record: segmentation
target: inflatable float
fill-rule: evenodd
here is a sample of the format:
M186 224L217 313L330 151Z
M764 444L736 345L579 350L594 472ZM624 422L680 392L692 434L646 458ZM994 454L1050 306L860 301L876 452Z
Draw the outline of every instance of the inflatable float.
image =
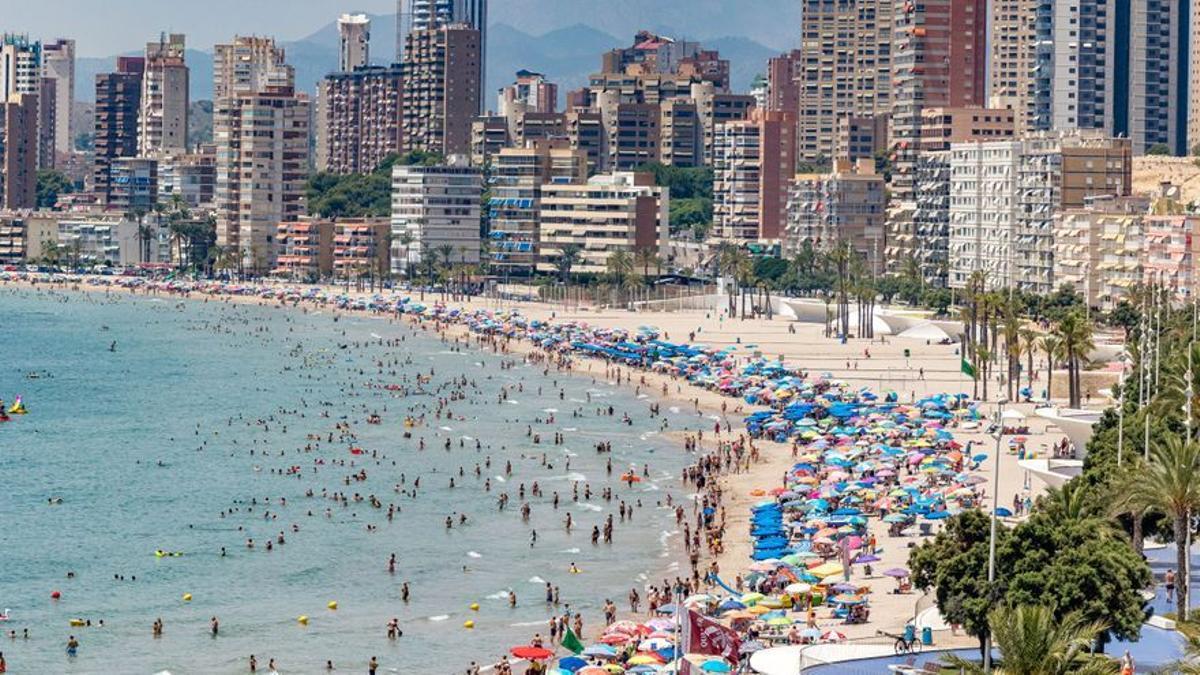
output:
M6 411L10 414L22 415L27 414L28 411L24 404L21 396L17 396L12 406Z

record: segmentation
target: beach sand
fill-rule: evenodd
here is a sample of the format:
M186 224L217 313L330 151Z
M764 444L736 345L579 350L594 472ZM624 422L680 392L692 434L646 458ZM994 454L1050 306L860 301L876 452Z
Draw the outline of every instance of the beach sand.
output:
M857 339L843 343L824 336L822 325L794 322L784 318L744 320L724 317L718 310L650 311L593 310L540 303L503 301L477 297L470 301L446 299L446 305L468 309L517 310L530 319L585 322L593 326L615 327L635 331L646 324L662 331L664 340L686 343L693 332L695 342L714 347L736 346L739 362L756 358L783 359L788 366L804 368L811 374L827 373L856 387L868 387L876 391L896 390L902 403L936 393L972 393L973 382L961 374L957 345L942 345L919 340L887 337L886 342ZM822 609L817 618L821 628L834 628L851 639L874 637L879 630L898 634L919 610L933 605L932 597L922 598L922 593L893 594L897 582L878 573L893 567L907 567L909 548L922 540L918 537L888 538L885 524L871 519L870 528L879 542L881 561L872 564L875 576L867 577L862 566L854 566L851 582L872 588L870 622L845 626ZM786 471L794 464L790 446L763 440L755 440L762 459L747 472L722 477L728 532L718 563L722 579L728 584L749 565L753 545L748 535L749 507L764 498L751 492L779 487ZM715 417L729 423L733 438L744 431L741 418L758 408L666 375L623 368L633 386L643 386L642 392L668 406L698 411L696 427L706 430L701 452L713 449L712 425ZM1045 487L1019 467L1014 453L1002 452L997 463L994 437L955 429L955 437L963 443L974 441L973 453L988 453L978 472L989 480L984 489L990 509L993 479L999 466L999 505L1011 507L1014 495L1029 493L1036 497ZM1033 404L1010 405L1028 415L1027 448L1046 458L1049 446L1064 436L1045 421L1032 416ZM573 371L578 374L604 377L605 363L580 357ZM976 646L974 639L943 633L936 636L938 646ZM284 303L251 296L232 296L227 301L263 305ZM74 283L73 288L94 292L130 292L120 288ZM445 326L446 336L463 337L469 332L464 325ZM533 345L511 340L507 348L517 353L534 351ZM997 381L989 386L993 399L1003 390ZM980 404L987 415L994 415L995 404ZM431 304L442 298L429 292L424 302ZM330 294L346 293L345 289L328 287ZM1044 361L1034 366L1044 377ZM700 569L706 569L710 560L704 555ZM665 383L667 397L660 396Z

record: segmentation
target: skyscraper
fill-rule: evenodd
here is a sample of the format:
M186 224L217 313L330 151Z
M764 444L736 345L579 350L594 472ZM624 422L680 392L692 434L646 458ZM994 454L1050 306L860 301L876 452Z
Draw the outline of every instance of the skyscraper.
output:
M989 107L1014 110L1017 134L1021 134L1032 128L1034 80L1033 75L1036 63L1037 45L1036 19L1039 2L1035 0L993 0L991 6L991 29L989 75Z
M408 34L403 69L402 131L405 150L423 150L444 154L469 154L471 141L471 121L478 113L481 104L480 59L480 32L464 24L457 23L436 28L416 30Z
M798 109L790 111L798 116L798 150L800 159L813 162L832 159L838 118L850 115L877 115L890 109L892 92L892 32L893 0L805 0L803 7L802 38L799 57L796 66ZM787 63L780 63L778 67L787 68Z
M408 37L412 32L433 29L458 23L465 24L479 32L478 81L482 87L486 85L486 70L488 15L488 0L398 0L398 60L404 60ZM483 102L480 98L478 114L483 112Z
M1172 155L1186 154L1188 115L1188 95L1190 56L1189 40L1191 32L1190 0L1115 0L1115 43L1113 73L1114 100L1112 134L1132 139L1134 155L1142 154L1156 146L1165 146Z
M68 153L73 151L75 137L72 111L74 99L75 75L75 41L71 39L59 39L43 46L43 57L42 70L43 76L55 80L55 105L56 113L54 135L54 147L58 153Z
M318 169L340 174L370 173L389 156L401 152L401 103L403 91L403 71L399 65L360 67L352 71L329 74L319 85L319 106L316 153Z
M294 71L285 61L285 50L277 46L273 38L236 35L232 43L216 45L214 55L214 102L242 93L251 93L271 88L285 88L294 86Z
M262 273L273 268L281 247L276 238L278 223L292 221L305 214L305 185L308 175L308 131L311 108L307 95L297 94L292 85L294 75L292 66L284 64L282 51L267 43L252 44L241 38L242 47L254 47L253 52L259 54L259 66L241 72L246 75L227 87L227 95L216 101L212 118L212 138L216 144L216 181L217 245L234 247L242 268Z
M141 57L118 57L116 72L96 75L96 105L94 135L94 153L93 188L102 203L107 203L110 195L112 162L117 158L137 156L138 152L138 119L141 108L142 83L146 61Z
M36 180L38 155L38 94L14 93L4 102L0 102L0 209L29 209L37 206Z
M947 268L947 230L943 224L933 229L917 228L916 168L922 133L923 109L929 107L980 107L985 105L987 48L987 0L927 0L920 4L908 0L896 0L893 64L893 107L892 142L894 149L893 197L890 212L886 257L893 268L904 260L914 260L926 278L943 284Z
M1116 44L1115 31L1118 24L1127 25L1127 20L1117 21L1116 0L1058 0L1054 2L1038 2L1036 9L1036 44L1032 126L1036 130L1100 129L1112 134L1115 91Z
M42 53L42 46L40 42L30 41L27 35L5 34L0 37L0 102L7 101L13 94L38 94L40 89Z
M348 72L360 67L364 67L370 63L369 47L370 41L370 19L364 14L342 14L337 21L340 42L339 57L339 72Z
M143 78L142 107L139 119L139 154L146 155L184 151L187 145L189 96L189 70L185 60L185 36L181 34L163 34L158 41L147 43L145 54L145 74Z

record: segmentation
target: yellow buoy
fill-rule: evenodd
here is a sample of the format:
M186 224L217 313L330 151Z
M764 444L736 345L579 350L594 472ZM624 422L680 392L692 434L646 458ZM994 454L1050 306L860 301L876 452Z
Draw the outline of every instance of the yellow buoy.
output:
M463 627L466 629L473 629L475 624L473 620L468 620L464 622Z
M309 622L309 617L306 615L301 615L297 620L299 624L307 626Z
M85 620L77 618L68 620L71 626L81 626L85 625Z
M337 610L338 608L338 602L336 601L329 601L327 605L328 609L333 610Z
M184 593L182 597L182 600L186 602L190 602L192 599L192 594L188 593Z
M480 607L478 603L472 603L469 608L473 611L479 611Z

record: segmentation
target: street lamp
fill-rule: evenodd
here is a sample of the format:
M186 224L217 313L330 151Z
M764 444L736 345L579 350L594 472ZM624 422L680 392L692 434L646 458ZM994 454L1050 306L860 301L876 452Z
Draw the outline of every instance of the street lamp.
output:
M990 519L990 528L988 566L988 581L990 594L995 580L996 572L996 542L998 522L999 494L999 479L1001 456L1001 450L1004 427L1003 407L1008 401L1002 398L997 403L997 424L995 454L995 466L993 480L993 507ZM984 673L990 673L992 668L991 647L991 636L989 631L984 648Z

